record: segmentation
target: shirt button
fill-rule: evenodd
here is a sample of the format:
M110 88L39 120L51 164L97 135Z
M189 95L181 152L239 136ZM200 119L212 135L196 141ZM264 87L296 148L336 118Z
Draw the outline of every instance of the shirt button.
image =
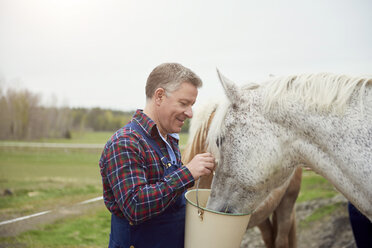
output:
M133 226L133 222L129 222L130 225ZM134 247L133 246L133 248L134 248Z

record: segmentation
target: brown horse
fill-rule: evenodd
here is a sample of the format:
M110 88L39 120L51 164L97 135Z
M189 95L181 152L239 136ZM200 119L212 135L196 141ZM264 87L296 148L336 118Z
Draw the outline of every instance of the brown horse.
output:
M263 240L267 248L292 247L296 247L296 239L295 210L294 206L300 190L302 171L300 166L293 174L289 180L285 183L271 192L269 195L252 214L248 227L249 228L256 226L260 229ZM196 154L206 152L207 148L206 140L211 122L218 107L217 103L204 106L194 113L194 117L191 121L189 139L186 147L183 153L183 164L188 163ZM213 177L213 173L210 176L201 178L199 184L199 188L211 188L211 184ZM272 214L272 219L269 218Z

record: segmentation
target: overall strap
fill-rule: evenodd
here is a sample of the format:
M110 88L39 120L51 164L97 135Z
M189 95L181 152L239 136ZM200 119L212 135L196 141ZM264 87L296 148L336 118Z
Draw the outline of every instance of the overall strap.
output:
M150 137L136 121L132 121L126 125L126 127L130 127L137 131L146 141L155 151L158 155L159 156L162 163L166 168L170 167L170 164L167 158L163 154L160 149L159 145L155 142L155 140Z

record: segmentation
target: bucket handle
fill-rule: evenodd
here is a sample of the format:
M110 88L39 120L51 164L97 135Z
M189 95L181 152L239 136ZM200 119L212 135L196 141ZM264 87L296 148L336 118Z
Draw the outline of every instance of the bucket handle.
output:
M198 215L201 221L203 221L204 211L199 205L198 196L198 191L200 180L200 176L197 182L196 189L196 199L198 211Z

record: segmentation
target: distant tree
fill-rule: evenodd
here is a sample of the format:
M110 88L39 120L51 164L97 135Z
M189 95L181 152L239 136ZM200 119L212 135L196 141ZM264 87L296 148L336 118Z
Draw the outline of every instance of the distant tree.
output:
M84 130L85 127L87 122L86 118L87 118L88 109L84 108L75 108L71 109L72 127L72 129L77 130Z
M5 139L9 138L10 129L11 123L11 117L9 111L8 103L6 97L2 88L0 88L0 120L1 118L0 125L0 139Z
M71 129L71 123L70 110L67 108L44 107L40 105L41 99L40 95L36 94L24 89L21 90L9 88L5 93L2 89L0 92L0 116L1 120L0 139L32 139L48 137L61 137L65 135L67 131Z
M26 90L19 90L19 91L12 89L8 89L6 96L7 100L8 113L10 117L11 121L10 126L10 137L17 139L26 139L31 138L30 120L31 120L33 114L37 112L36 110L39 106L40 97L37 95L30 92Z
M86 117L86 123L85 127L92 130L97 131L114 131L125 125L131 118L133 114L133 112L114 111L113 110L97 108L93 108L93 109L88 110Z

